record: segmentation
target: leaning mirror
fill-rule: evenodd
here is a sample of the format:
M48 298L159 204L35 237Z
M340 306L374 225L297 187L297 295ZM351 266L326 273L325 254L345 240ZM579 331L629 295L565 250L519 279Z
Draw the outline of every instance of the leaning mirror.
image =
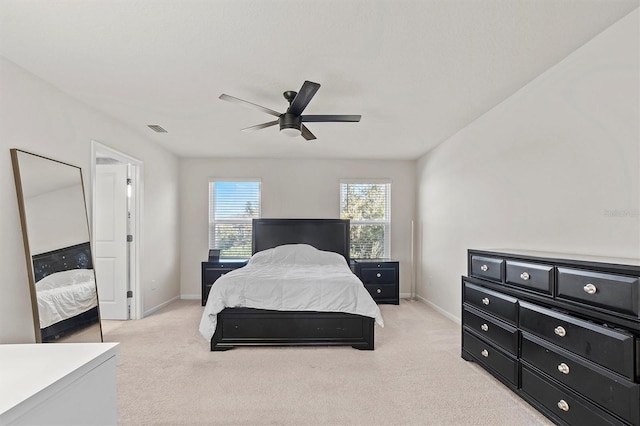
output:
M102 342L102 333L88 222L81 168L17 149L11 149L11 154L19 206L32 304L36 342Z

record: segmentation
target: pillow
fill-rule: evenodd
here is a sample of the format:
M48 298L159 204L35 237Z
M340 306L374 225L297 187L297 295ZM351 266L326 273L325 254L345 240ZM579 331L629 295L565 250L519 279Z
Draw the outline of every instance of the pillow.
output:
M260 264L283 264L326 265L346 265L346 261L344 257L337 253L319 250L312 246L307 244L287 244L264 250L253 255L248 263L253 265Z
M44 290L62 287L69 285L91 282L95 282L94 269L72 269L70 270L57 272L46 276L36 283L36 290Z

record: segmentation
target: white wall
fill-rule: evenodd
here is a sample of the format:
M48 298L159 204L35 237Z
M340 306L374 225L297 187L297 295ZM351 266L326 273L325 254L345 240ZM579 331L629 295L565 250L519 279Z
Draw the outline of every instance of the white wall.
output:
M78 185L72 186L25 198L24 203L29 239L29 247L32 256L54 250L82 243L89 241L89 233L82 186L79 182ZM80 180L80 173L76 170L77 179ZM25 182L22 182L24 188Z
M0 270L2 274L0 305L0 343L19 343L35 341L26 267L16 193L9 149L17 148L82 167L87 199L91 196L90 164L91 160L90 140L96 140L143 161L145 182L141 272L143 288L144 310L147 311L179 295L178 198L178 159L148 140L144 136L89 108L2 57L0 57L0 198L4 201L0 210ZM152 279L156 281L155 290L151 290L149 283Z
M409 295L411 291L411 224L414 216L415 182L415 161L366 161L290 159L182 159L180 167L180 182L182 226L181 231L182 258L181 263L181 293L183 298L201 298L201 262L207 260L208 248L208 183L210 178L261 178L262 218L339 218L339 182L340 178L387 178L392 180L391 198L391 257L400 262L400 292Z
M637 10L533 81L507 100L419 160L417 167L417 215L420 229L419 244L421 267L418 272L420 296L454 318L460 318L460 276L466 274L466 249L471 248L510 248L640 258L640 246L639 51L639 15Z

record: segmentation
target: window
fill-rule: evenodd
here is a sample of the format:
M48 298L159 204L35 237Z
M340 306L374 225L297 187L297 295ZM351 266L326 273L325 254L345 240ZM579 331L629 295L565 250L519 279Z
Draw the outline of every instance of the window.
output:
M260 180L252 180L234 181L230 180L217 180L209 182L209 249L220 249L220 258L250 258L252 249L252 218L260 218Z
M351 220L350 234L351 232L350 253L351 258L381 258L390 257L390 199L391 183L387 181L353 181L341 180L340 185L340 198L341 218Z

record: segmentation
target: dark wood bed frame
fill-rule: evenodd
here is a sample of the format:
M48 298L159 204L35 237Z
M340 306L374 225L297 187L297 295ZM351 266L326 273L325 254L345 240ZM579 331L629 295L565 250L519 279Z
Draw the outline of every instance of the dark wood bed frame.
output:
M52 273L75 269L93 269L90 243L88 242L32 256L35 283ZM44 328L40 329L41 333L41 338L43 343L54 342L71 333L92 325L100 321L99 310L97 306L71 318L63 320Z
M217 315L217 328L211 340L211 351L221 351L231 349L236 346L351 346L357 349L366 350L374 350L374 318L338 312L292 311L277 311L246 308L226 308ZM332 251L341 254L349 265L350 237L350 220L332 219L253 219L253 231L252 252L254 253L281 245L302 243L311 245L320 250Z

